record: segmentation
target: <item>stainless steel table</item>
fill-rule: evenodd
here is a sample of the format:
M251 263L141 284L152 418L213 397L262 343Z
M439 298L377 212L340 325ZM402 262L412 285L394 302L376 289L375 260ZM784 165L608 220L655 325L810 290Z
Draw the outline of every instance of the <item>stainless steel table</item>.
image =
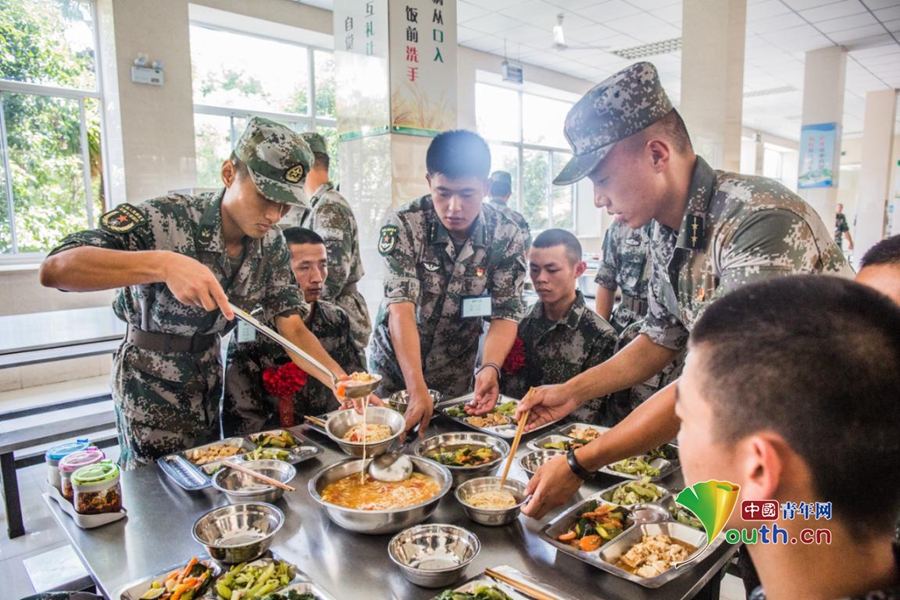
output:
M50 499L50 508L103 594L110 598L123 585L177 565L204 551L191 537L191 527L198 517L210 509L228 502L212 488L189 494L168 479L155 465L123 474L123 499L128 511L127 519L92 530L82 530ZM351 533L334 525L308 494L306 483L319 468L347 457L328 439L304 428L296 428L327 448L318 458L299 464L294 493L287 493L277 504L286 514L285 524L271 548L292 562L340 600L361 598L428 599L440 591L421 588L408 582L386 554L390 535L373 536ZM516 523L496 529L470 522L451 493L444 498L429 522L453 523L468 528L481 538L482 551L466 572L466 578L480 574L485 568L508 565L554 586L576 598L675 600L693 597L717 588L719 574L737 549L725 543L680 578L656 590L648 590L601 571L564 554L540 538L539 531L559 510L540 522L521 516ZM613 479L585 486L580 492L581 498L617 480ZM442 417L433 424L434 433L450 430L454 424ZM515 464L509 477L527 480L527 476ZM523 441L520 453L528 452Z

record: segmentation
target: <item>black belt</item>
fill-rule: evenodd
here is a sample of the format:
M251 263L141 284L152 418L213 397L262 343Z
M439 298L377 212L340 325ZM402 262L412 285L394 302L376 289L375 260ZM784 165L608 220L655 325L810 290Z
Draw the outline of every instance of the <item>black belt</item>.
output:
M635 314L642 317L646 314L648 307L648 302L623 294L620 306L630 310Z
M185 336L140 330L129 326L125 340L140 348L147 350L169 353L185 352L196 353L204 352L215 345L219 338L218 334Z

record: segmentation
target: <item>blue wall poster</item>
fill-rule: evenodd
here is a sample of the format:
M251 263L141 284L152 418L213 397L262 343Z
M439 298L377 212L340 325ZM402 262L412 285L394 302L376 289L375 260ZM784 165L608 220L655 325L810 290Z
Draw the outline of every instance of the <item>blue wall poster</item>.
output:
M800 161L798 177L798 188L808 188L838 187L835 175L835 166L836 158L835 153L836 123L831 123L804 125L801 130L800 151Z

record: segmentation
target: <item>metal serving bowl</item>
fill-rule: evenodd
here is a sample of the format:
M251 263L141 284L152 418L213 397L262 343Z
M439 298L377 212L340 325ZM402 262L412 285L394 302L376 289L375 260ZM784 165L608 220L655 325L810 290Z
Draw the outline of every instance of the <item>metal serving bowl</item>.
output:
M284 515L281 510L271 504L261 503L244 503L224 506L209 511L197 520L192 529L192 537L204 547L209 555L214 559L227 564L239 563L252 560L262 555L270 546L276 533L280 530L284 522Z
M405 419L401 414L394 410L387 408L370 406L367 410L366 422L370 424L384 424L390 426L393 433L390 437L382 441L366 444L367 457L375 457L388 451L405 427ZM328 436L339 445L342 450L349 455L358 458L362 458L364 446L362 443L349 442L342 439L349 429L356 424L362 424L364 417L352 409L340 411L328 418L325 429Z
M225 467L217 472L212 479L212 484L214 488L225 494L231 503L252 502L262 502L271 503L281 498L285 490L262 482L241 472ZM285 484L291 481L296 475L296 470L294 466L286 462L278 460L261 459L242 462L242 466Z
M507 442L494 436L478 433L465 433L461 432L440 434L423 441L418 445L415 451L416 455L425 458L426 453L445 446L453 446L467 444L474 446L488 446L500 455L490 462L473 467L443 465L449 470L453 478L453 488L471 479L495 473L508 455L510 448Z
M526 483L508 478L503 489L511 493L515 498L517 503L513 507L501 509L476 508L467 503L466 499L472 494L483 491L500 489L501 477L492 476L473 479L466 482L457 488L455 494L457 499L463 507L468 517L477 523L489 526L496 526L505 525L516 520L522 507L527 502Z
M567 454L566 452L558 450L535 450L526 454L519 459L519 465L527 474L529 478L533 477L537 469L554 457Z
M409 394L407 390L401 390L390 395L386 400L389 407L403 414L404 414L408 406L409 400ZM443 396L441 392L430 389L428 391L432 399L433 403L437 404L442 401Z
M451 488L452 477L445 467L419 457L411 456L415 472L421 473L436 480L441 488L435 496L418 504L403 508L383 510L365 510L349 508L325 502L320 494L328 485L346 476L359 473L362 465L361 460L347 459L323 468L309 481L308 490L313 499L323 507L328 517L338 526L351 531L368 534L378 534L395 533L403 529L420 523L430 517L441 499ZM370 461L366 460L366 469Z
M391 560L400 567L407 579L417 585L430 588L446 587L453 584L461 577L467 566L479 553L481 545L476 535L465 529L454 525L442 524L425 524L407 529L398 534L390 541L388 550Z

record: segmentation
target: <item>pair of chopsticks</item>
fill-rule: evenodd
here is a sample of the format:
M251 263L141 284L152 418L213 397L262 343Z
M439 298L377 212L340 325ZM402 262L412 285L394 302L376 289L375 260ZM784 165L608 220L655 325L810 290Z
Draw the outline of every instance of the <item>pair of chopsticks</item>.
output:
M524 428L528 420L530 410L527 410L519 420L516 432L512 443L511 448L502 476L500 488L503 489L511 466L524 432ZM530 397L534 389L532 386L526 395L526 400Z
M261 474L257 472L232 462L227 461L223 463L224 466L235 470L250 476L258 480L273 486L292 492L296 491L296 488Z
M517 590L524 593L537 600L558 600L557 598L546 593L523 582L518 581L491 569L487 568L484 573L494 579L503 582Z
M326 426L326 422L323 420L316 417L305 415L303 419L308 422L323 428Z

